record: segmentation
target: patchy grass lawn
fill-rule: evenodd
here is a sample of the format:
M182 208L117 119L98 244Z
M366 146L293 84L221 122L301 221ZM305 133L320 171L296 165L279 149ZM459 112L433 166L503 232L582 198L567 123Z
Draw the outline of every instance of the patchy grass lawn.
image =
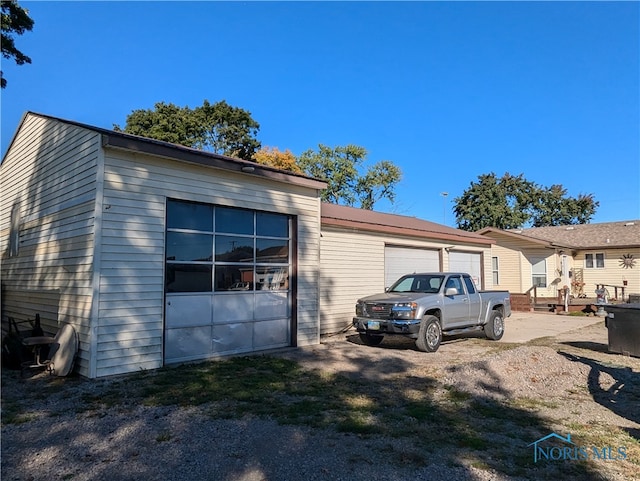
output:
M615 469L628 480L640 473L640 444L637 436L623 429L598 423L579 424L560 414L558 402L533 398L510 399L507 403L472 395L444 384L434 376L401 376L385 382L350 378L337 374L307 370L292 360L268 356L248 356L144 372L103 382L44 377L33 381L38 384L31 393L43 399L58 396L72 402L76 411L98 416L107 409L125 410L137 405L189 407L198 406L213 418L231 418L258 417L274 419L280 423L331 429L364 437L383 436L409 444L413 448L400 450L389 443L388 461L418 466L428 464L434 457L452 464L463 464L529 479L602 479L602 461L550 462L543 469L533 463L533 451L529 444L553 431L562 433L571 432L573 438L591 446L625 446L627 459L616 464ZM35 417L34 400L27 392L22 399L2 391L2 425L30 422ZM172 432L163 432L155 441L162 442L172 439ZM552 341L546 339L535 344L552 345ZM56 416L64 413L51 410L46 415ZM74 389L92 383L93 389ZM3 376L3 383L11 381L11 377Z

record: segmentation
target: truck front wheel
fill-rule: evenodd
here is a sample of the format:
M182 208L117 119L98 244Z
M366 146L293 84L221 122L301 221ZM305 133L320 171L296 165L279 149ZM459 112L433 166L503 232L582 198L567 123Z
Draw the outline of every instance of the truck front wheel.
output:
M360 333L359 336L362 342L366 345L371 346L375 346L379 345L382 341L384 337L385 336L379 335L372 335L364 333Z
M491 311L491 313L487 322L484 327L484 332L487 338L493 340L497 340L501 339L504 333L504 318L501 311L497 310Z
M442 339L442 331L438 317L432 316L425 316L421 322L419 332L416 341L416 345L419 350L425 352L434 352L438 350Z

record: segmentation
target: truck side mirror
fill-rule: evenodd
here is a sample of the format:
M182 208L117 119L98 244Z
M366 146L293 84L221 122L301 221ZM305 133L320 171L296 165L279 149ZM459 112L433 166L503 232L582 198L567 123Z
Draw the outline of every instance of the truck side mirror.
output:
M453 287L447 287L445 291L445 296L454 296L458 294L459 293L457 288Z

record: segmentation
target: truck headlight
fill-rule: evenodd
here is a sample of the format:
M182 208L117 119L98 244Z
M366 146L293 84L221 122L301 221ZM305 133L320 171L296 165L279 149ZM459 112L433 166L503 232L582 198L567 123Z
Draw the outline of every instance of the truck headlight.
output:
M407 303L400 303L395 305L392 309L392 314L394 318L399 319L415 319L417 310L417 303L413 302Z
M364 303L363 303L359 301L356 304L355 308L356 316L360 316L358 317L364 316L365 309L364 308Z

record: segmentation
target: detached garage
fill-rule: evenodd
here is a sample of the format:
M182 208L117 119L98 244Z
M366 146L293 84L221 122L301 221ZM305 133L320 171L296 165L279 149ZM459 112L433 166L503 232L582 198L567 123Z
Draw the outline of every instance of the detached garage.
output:
M94 378L226 355L319 343L321 334L337 333L350 325L357 298L382 291L403 274L416 271L458 270L471 273L480 288L491 288L491 239L411 217L376 212L319 202L325 182L254 163L29 112L23 118L0 167L0 233L2 321L26 321L39 315L45 332L53 336L64 323L73 326L80 340L76 369L82 376Z
M76 371L89 378L156 368L166 364L236 353L254 352L279 347L313 344L319 342L320 191L327 186L324 182L257 164L29 112L23 118L0 167L0 239L3 326L9 318L24 322L39 313L44 331L54 335L63 322L74 326L80 341Z
M483 236L411 217L382 213L343 206L322 203L321 271L321 293L320 314L322 335L335 333L350 327L357 298L383 291L404 274L416 272L441 271L460 271L470 273L479 289L491 289L491 246L493 241Z

